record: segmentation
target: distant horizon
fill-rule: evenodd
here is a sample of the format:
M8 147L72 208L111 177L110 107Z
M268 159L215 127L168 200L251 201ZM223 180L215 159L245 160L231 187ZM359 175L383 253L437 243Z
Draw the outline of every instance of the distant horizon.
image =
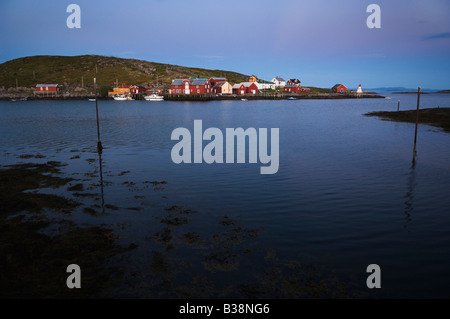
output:
M99 55L133 59L198 68L228 70L269 80L276 76L287 78L299 78L305 86L327 87L336 83L344 83L349 87L356 87L360 84L367 88L390 87L418 87L444 90L450 88L450 60L447 55L450 50L450 2L443 0L433 0L426 3L416 0L378 1L343 0L338 3L331 3L321 0L312 3L262 0L257 5L231 0L219 8L217 4L202 0L193 0L188 3L171 0L134 1L132 5L115 5L114 1L99 0L94 2L85 0L61 1L42 0L38 2L30 0L11 1L7 0L0 4L3 16L0 23L3 30L9 30L3 36L0 63L25 56L48 55L77 56L82 55ZM71 2L80 6L80 28L69 28L68 21L71 15L67 10ZM371 13L367 11L373 2L380 6L380 28L369 28L368 21Z
M154 63L169 64L157 61L151 61L143 59L135 58L123 57L110 55L94 54L87 54L65 55L39 54L38 55L31 55L23 56L11 59L6 61L0 62L1 64L18 59L30 57L43 56L60 56L67 57L90 56L97 56L110 57L122 59L127 59L140 60ZM393 86L379 86L377 87L367 87L362 89L369 90L391 91L413 90L417 90L417 87ZM207 68L199 66L193 66L177 64L173 64L171 65L193 68L199 68L209 70L219 70L229 72L235 72L250 76L254 74L245 74L237 70L226 70ZM449 90L450 88L427 88L421 87L422 92L431 91L438 91ZM276 77L280 77L287 81L293 77L286 77L275 75L270 78L259 78L262 80L270 81ZM307 85L302 80L302 86L309 87L307 86L323 88L327 88L330 86L322 85L323 86ZM350 86L345 84L347 83L342 83L350 90L356 90L359 84L356 86ZM330 87L336 84L338 84L334 82Z

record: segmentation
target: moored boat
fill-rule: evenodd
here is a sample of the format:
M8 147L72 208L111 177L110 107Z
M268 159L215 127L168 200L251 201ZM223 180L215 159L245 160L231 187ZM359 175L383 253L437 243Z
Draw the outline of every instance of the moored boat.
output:
M163 101L164 99L164 97L160 95L156 94L152 94L144 96L144 99L148 101Z

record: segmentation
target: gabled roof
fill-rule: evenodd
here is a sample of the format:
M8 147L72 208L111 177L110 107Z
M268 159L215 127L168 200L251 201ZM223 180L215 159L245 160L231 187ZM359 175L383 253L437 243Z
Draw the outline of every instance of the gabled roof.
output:
M246 87L248 87L254 84L256 87L256 83L254 82L243 82L239 84L240 86L243 85Z
M184 85L184 80L182 79L176 79L172 80L171 86L172 85Z
M227 83L229 82L223 81L216 83L214 87L221 87Z
M289 81L294 82L300 82L298 83L302 82L298 79L289 79Z
M242 83L238 83L236 84L235 84L231 87L234 89L240 88L241 84Z
M226 81L226 78L220 77L211 77L210 79L214 80L225 81Z
M280 81L286 81L282 78L277 76L277 77L274 78L275 80Z
M37 84L36 87L55 87L59 86L59 84Z
M208 80L208 78L195 78L197 79L192 79L190 82L191 85L205 85L205 84Z

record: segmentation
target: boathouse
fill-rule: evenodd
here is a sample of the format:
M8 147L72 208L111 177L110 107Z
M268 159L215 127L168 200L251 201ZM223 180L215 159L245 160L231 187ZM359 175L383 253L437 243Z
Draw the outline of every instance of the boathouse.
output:
M254 95L258 93L258 88L255 82L244 82L242 83L236 84L232 87L233 93L234 94L239 95L252 94Z
M60 90L60 86L57 84L37 84L35 90L35 95L40 95L47 96L56 95L58 94Z

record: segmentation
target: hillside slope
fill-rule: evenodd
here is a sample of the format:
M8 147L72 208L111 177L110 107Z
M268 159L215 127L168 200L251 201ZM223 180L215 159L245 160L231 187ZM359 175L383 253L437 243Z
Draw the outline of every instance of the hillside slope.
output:
M195 68L130 59L92 55L85 55L81 56L35 56L19 58L0 64L0 88L16 88L16 78L18 87L33 87L38 83L55 83L63 85L65 89L77 87L81 87L83 78L84 87L93 87L93 78L96 77L99 86L113 86L117 79L119 84L134 84L138 85L159 84L169 85L172 79L196 76L207 76L226 77L230 83L235 83L248 80L248 76L239 73L226 71Z

